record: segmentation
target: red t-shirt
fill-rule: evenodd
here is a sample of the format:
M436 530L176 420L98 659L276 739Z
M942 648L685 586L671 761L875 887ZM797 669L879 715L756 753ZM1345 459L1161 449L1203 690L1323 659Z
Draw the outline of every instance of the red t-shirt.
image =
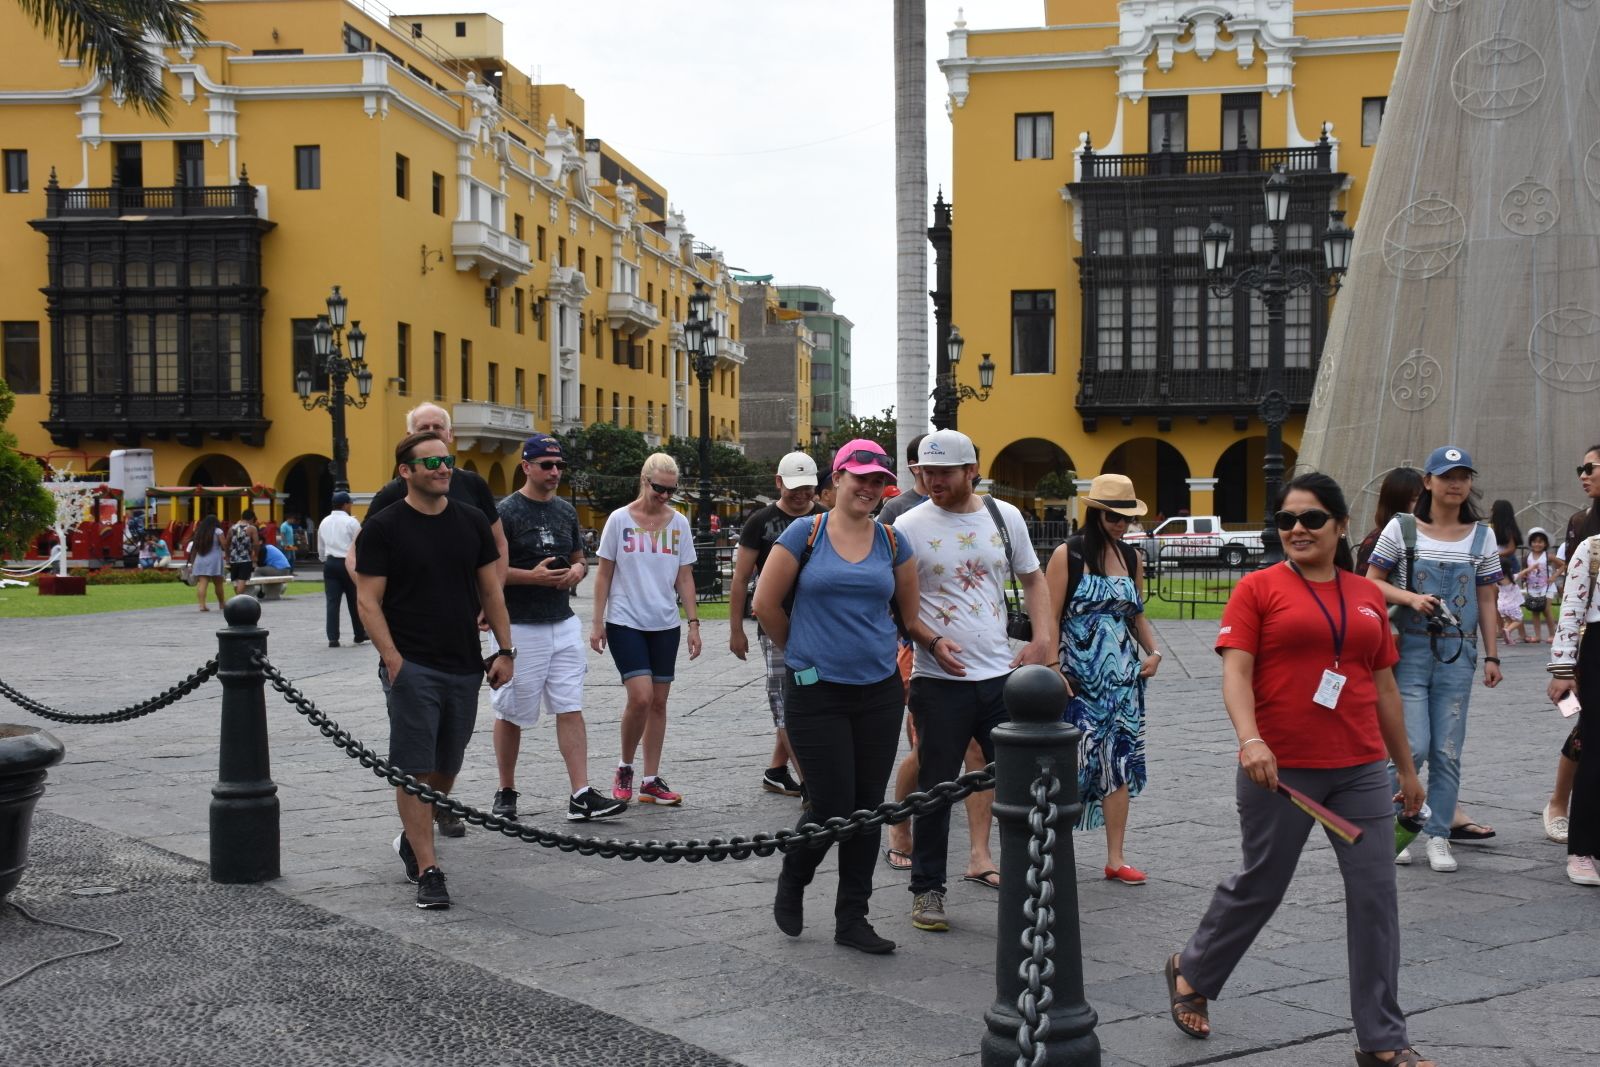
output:
M1378 723L1375 672L1393 666L1398 660L1381 591L1369 580L1350 573L1341 574L1336 582L1307 582L1285 563L1251 573L1239 582L1224 611L1215 649L1237 648L1255 655L1252 686L1255 694L1257 728L1282 767L1341 769L1387 758ZM1335 710L1313 702L1324 671L1334 669L1334 635L1341 622L1340 593L1348 621L1338 672L1347 678ZM1327 610L1328 616L1313 601L1313 595Z

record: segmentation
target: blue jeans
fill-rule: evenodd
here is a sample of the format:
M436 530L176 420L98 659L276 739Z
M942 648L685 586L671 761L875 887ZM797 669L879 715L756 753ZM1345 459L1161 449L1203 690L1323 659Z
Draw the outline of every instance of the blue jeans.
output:
M1472 686L1476 677L1477 650L1470 642L1454 662L1446 665L1434 659L1427 634L1402 633L1398 639L1399 661L1393 670L1404 708L1406 730L1413 761L1419 773L1427 766L1427 801L1432 813L1423 832L1430 836L1448 837L1459 793L1461 752L1463 747ZM1391 782L1398 791L1397 775L1391 768Z

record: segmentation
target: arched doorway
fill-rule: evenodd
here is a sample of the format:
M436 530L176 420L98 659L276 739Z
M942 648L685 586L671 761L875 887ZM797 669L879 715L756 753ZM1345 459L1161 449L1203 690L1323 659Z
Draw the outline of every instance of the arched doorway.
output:
M468 458L461 466L465 470L475 474L480 474L476 461Z
M1046 475L1052 473L1064 474L1074 468L1070 456L1054 442L1040 438L1023 438L1003 447L988 464L988 474L994 495L1007 500L1017 506L1027 515L1039 517L1036 513L1037 485Z
M1216 511L1225 523L1253 524L1262 520L1266 512L1265 489L1262 472L1265 454L1265 437L1252 437L1238 440L1224 452L1214 468L1213 475L1217 480L1214 496ZM1296 451L1285 443L1284 448L1285 481L1291 476L1298 461Z
M501 464L491 464L487 480L490 491L497 500L507 494L505 473Z
M527 480L521 463L518 462L513 469L510 492L515 492L521 489ZM564 484L568 480L564 478L563 480Z
M1186 512L1190 508L1189 466L1182 453L1168 442L1155 438L1136 438L1125 442L1112 451L1105 461L1101 473L1116 473L1125 475L1133 481L1137 493L1150 509L1150 520L1146 520L1146 527L1153 528L1155 516L1170 517Z
M307 454L295 458L284 468L279 477L277 487L287 498L283 506L283 514L304 516L316 522L330 512L333 486L329 457L317 454Z

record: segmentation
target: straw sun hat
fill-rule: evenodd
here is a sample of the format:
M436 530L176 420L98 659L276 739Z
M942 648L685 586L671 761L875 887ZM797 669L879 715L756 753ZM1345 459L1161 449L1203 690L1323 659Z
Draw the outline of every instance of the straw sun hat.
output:
M1136 497L1132 481L1123 474L1103 474L1094 478L1082 501L1086 508L1099 509L1130 517L1144 516L1147 511L1147 505Z

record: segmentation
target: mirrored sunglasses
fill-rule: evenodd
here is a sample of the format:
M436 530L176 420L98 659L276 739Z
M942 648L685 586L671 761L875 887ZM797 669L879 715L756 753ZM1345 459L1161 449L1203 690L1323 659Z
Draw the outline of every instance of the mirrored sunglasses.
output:
M414 469L419 465L430 471L436 471L442 466L448 469L455 468L456 458L452 455L439 456L419 457L403 461Z
M878 465L892 471L893 464L889 457L883 453L864 449L857 449L837 458L835 464L835 470L839 470L849 464Z

